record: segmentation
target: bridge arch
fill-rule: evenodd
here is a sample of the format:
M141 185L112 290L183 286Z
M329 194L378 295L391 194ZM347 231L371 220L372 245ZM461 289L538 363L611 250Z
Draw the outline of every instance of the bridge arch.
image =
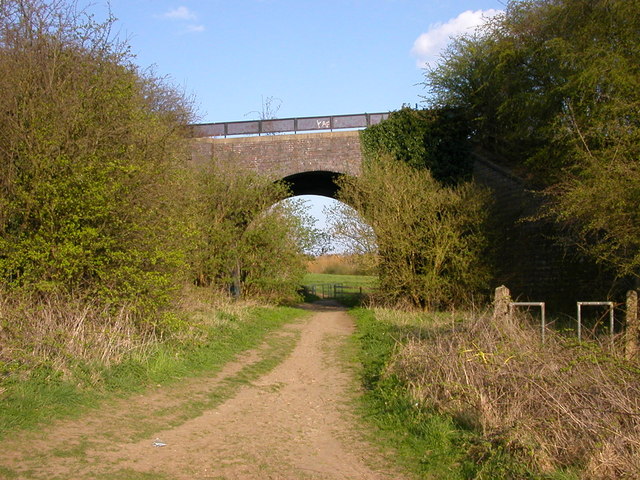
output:
M327 197L335 199L338 189L336 182L338 178L344 174L328 171L307 171L285 176L282 180L290 186L292 196L313 195Z
M388 113L317 117L191 125L191 159L197 164L219 161L227 165L237 165L239 170L251 170L266 176L273 181L284 181L290 185L293 197L311 195L335 199L338 189L336 180L343 175L360 175L362 167L362 157L360 139L360 129L376 124L388 117Z
M237 164L240 169L250 169L270 177L273 181L284 180L291 185L294 196L309 194L335 198L337 190L335 179L341 175L359 175L362 163L359 130L374 125L388 118L389 112L318 117L307 117L242 121L190 125L189 130L192 141L192 157L196 163L207 162L216 159L226 163Z
M197 163L209 162L217 160L232 165L237 165L239 170L253 170L274 180L288 180L293 186L295 196L304 191L311 194L314 189L319 195L330 196L335 195L335 187L332 179L342 174L360 175L362 159L359 130L347 131L220 138L193 138L192 143L192 159Z

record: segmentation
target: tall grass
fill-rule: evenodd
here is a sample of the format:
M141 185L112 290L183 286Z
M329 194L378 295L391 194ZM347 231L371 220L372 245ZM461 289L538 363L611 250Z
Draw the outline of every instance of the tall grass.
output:
M517 457L533 470L548 473L561 470L572 471L582 479L640 478L640 367L615 357L595 343L579 343L556 334L548 334L545 344L541 344L538 330L522 318L514 323L496 324L488 316L474 315L460 322L440 321L419 328L405 338L389 366L386 374L395 376L407 387L415 401L426 408L448 415L457 423L481 434L484 447L476 450L475 455L480 458L488 451L498 448Z
M389 366L395 364L395 358L405 341L413 337L420 337L423 327L442 320L449 321L452 316L446 315L435 319L422 313L409 313L378 309L352 309L357 325L356 341L364 393L362 400L364 417L376 426L374 441L395 452L398 463L418 474L420 478L439 480L476 479L518 479L537 478L526 465L507 452L495 448L485 449L481 455L475 455L482 443L481 436L470 429L459 425L452 416L437 411L416 400L404 377L390 370Z
M134 311L125 307L114 309L91 300L56 294L44 295L5 294L0 296L0 373L6 376L13 371L44 367L63 375L68 375L75 365L83 363L98 363L106 367L119 362L134 351L143 352L155 341L158 333L148 326L142 328Z
M148 385L175 381L180 378L217 370L241 351L257 346L267 333L300 315L300 310L283 307L262 307L248 304L224 303L218 295L208 289L194 289L186 292L181 305L154 320L141 322L132 311L121 309L113 311L89 300L54 296L36 299L0 295L0 437L14 429L28 427L79 411L110 395L142 390Z

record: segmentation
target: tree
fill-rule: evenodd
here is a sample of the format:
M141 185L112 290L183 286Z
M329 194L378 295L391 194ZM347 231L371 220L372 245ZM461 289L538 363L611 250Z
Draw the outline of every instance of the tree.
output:
M339 199L357 210L374 231L378 248L378 269L381 296L386 301L433 309L463 304L471 300L474 294L486 286L487 271L480 257L485 243L481 228L484 218L484 196L471 184L467 183L448 188L438 183L427 169L416 169L387 155L368 160L360 177L341 177Z
M191 257L191 270L197 284L225 289L232 285L236 295L257 296L277 301L294 298L304 272L304 249L307 244L306 227L295 214L297 204L281 203L290 194L285 184L277 183L251 170L244 170L235 165L212 159L211 163L198 171L199 186L197 195L198 207L194 229L196 233Z
M252 116L256 115L260 120L269 120L277 118L277 114L282 104L282 100L276 97L269 96L265 99L263 95L261 98L261 111L251 111L245 114L245 116ZM269 132L265 135L271 136L276 135L276 132Z
M373 158L382 154L391 154L397 159L415 168L428 168L435 179L443 183L451 184L470 179L472 168L472 163L470 154L469 131L468 125L462 113L451 108L444 108L428 110L420 110L403 107L402 109L391 113L388 119L363 131L360 138L365 158Z
M551 201L546 211L566 233L566 238L603 264L616 267L619 273L640 277L640 224L637 219L640 206L639 186L640 112L640 45L637 40L640 29L640 4L623 0L533 0L525 2L510 2L505 14L476 35L460 38L446 54L442 63L427 74L426 85L435 92L435 105L456 107L466 112L474 127L474 138L480 145L496 153L546 191Z
M98 24L86 13L62 1L28 0L5 0L0 3L0 187L0 281L5 288L31 290L45 294L52 291L86 295L112 303L155 309L166 302L183 261L183 223L178 215L183 182L184 127L192 117L190 104L183 95L152 74L141 72L134 64L126 46L111 38L112 18Z
M276 97L269 96L265 99L263 95L261 98L261 111L251 111L244 115L247 116L251 116L256 115L261 120L269 120L277 118L277 114L282 104L282 100Z
M245 233L246 243L243 250L242 274L244 293L249 297L266 299L272 302L280 303L299 300L298 293L306 268L306 255L304 250L309 233L300 222L297 210L298 204L280 202L259 215L249 227Z
M332 248L330 235L325 231L316 227L317 219L309 213L309 201L298 197L291 197L284 200L284 206L291 215L293 221L292 225L295 237L301 251L308 256L320 256L329 253Z
M328 233L333 242L338 245L338 251L343 252L352 257L361 272L375 272L378 265L378 247L375 233L373 229L353 207L341 202L336 202L323 210L329 226Z

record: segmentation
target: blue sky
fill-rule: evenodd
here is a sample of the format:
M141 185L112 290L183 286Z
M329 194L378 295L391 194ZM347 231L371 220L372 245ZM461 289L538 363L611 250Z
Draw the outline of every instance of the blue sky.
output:
M110 0L112 13L118 20L115 31L129 42L141 68L153 66L158 74L168 76L172 82L194 97L201 122L231 121L257 118L264 102L271 97L278 117L287 117L381 112L399 109L403 104L418 105L426 92L421 85L425 62L434 61L450 36L471 31L482 19L504 9L506 0L123 0ZM311 200L311 213L322 221L322 209L329 201L316 197Z
M462 21L457 24L450 22L466 11L470 20L479 19L479 12L504 8L502 0L212 0L110 0L112 12L118 18L117 31L130 43L140 65L144 67L154 65L159 74L170 76L173 82L194 95L203 122L243 120L250 117L249 112L261 110L262 98L273 97L282 100L278 116L285 117L356 113L396 110L405 104L420 103L422 72L417 63L422 55L414 50L414 43L424 34L432 32L434 41L440 35L467 28Z

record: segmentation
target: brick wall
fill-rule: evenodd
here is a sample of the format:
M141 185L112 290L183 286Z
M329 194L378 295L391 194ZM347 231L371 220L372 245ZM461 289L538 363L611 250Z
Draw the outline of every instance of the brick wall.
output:
M616 292L613 276L582 256L576 249L561 245L558 241L559 233L553 224L541 220L535 221L530 220L543 204L543 198L529 191L523 181L481 155L476 155L474 166L474 177L476 181L492 190L494 202L491 208L492 258L494 269L494 287L504 284L510 289L513 297L525 301L545 301L554 312L562 311L574 315L576 301L604 300L621 292Z
M360 172L362 159L360 150L359 131L342 131L336 132L304 134L222 138L205 138L192 140L193 144L192 157L196 162L209 161L212 157L227 161L237 162L239 167L252 169L259 172L263 172L273 178L283 178L293 174L311 171L326 171L356 175Z

